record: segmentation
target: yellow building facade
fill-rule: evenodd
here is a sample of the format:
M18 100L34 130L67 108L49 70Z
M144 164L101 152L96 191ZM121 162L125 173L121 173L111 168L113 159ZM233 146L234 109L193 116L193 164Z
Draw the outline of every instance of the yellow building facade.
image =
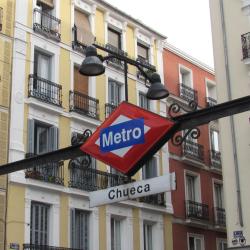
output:
M103 1L85 0L24 0L16 2L14 47L13 52L12 95L10 129L9 160L14 161L35 155L44 153L69 146L74 139L86 129L93 131L109 116L112 111L125 97L123 63L117 60L105 62L106 69L105 74L97 77L85 77L79 74L78 70L84 58L85 46L95 42L117 53L122 53L156 69L163 78L162 48L165 37L133 18ZM20 249L29 250L38 249L42 245L75 249L111 250L143 249L172 250L172 227L171 220L173 211L170 193L159 194L138 200L129 201L93 208L89 208L89 192L125 183L127 178L105 164L92 159L90 167L86 167L84 156L70 161L37 164L33 168L13 173L9 175L6 249ZM130 102L166 117L166 101L149 101L145 95L147 91L143 77L134 67L129 66L128 75L128 94ZM165 146L132 178L138 180L158 176L169 172L167 146ZM97 51L106 56L102 50Z
M10 101L11 81L12 59L13 30L14 18L14 11L15 5L14 1L8 0L1 0L0 3L0 146L0 165L7 163L8 155L8 136L9 132L8 125L9 127L10 109ZM5 237L5 225L6 203L7 176L1 176L0 179L0 249L4 249Z

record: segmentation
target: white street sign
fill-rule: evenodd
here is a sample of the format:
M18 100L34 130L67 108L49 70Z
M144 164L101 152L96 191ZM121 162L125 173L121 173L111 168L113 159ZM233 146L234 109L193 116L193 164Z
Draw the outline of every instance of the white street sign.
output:
M175 173L172 173L149 179L144 180L123 185L117 186L102 190L90 192L90 207L101 206L99 205L109 204L130 199L138 198L163 192L174 190L176 189L176 180Z

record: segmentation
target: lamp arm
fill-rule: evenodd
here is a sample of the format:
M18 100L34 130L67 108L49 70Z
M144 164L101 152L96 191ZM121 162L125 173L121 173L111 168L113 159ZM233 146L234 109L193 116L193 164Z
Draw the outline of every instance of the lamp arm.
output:
M146 73L140 65L136 65L136 66L142 74L146 79L146 80L150 81L151 80L147 73ZM146 82L146 81L145 80L145 82Z

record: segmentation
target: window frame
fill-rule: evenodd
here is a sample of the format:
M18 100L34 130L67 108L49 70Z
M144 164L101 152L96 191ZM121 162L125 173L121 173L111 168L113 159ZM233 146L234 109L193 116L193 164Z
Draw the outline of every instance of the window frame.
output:
M50 225L49 221L50 219L50 211L51 207L49 204L35 201L31 201L30 212L30 243L32 244L45 245L49 245L50 238L49 240L50 233L49 229ZM44 219L48 221L46 223L44 220L45 226L42 227L45 228L46 226L46 229L44 230L47 237L45 241L44 242L40 242L42 241L35 243L35 238L33 242L33 238L36 231L36 218L35 220L36 214L33 213L37 211L36 210L34 206L38 206L38 223L39 225L41 222L42 216L39 216L39 213L41 213L41 208L44 208L47 213L46 216L48 217ZM34 218L34 221L33 220ZM34 225L33 224L34 222ZM34 227L34 230L33 228Z
M188 233L187 236L187 242L188 250L192 250L190 248L189 240L190 238L199 239L201 240L201 250L205 250L205 244L204 235L198 234ZM196 245L194 250L198 250L196 248Z
M192 70L185 66L181 64L179 64L179 81L180 85L183 84L186 86L191 87L189 88L193 88L193 74ZM185 84L183 81L182 77L182 73L188 73L190 76L190 82L189 84ZM182 72L183 71L185 72Z
M115 28L112 26L111 28L111 25L108 25L107 30L107 43L110 44L120 50L122 50L122 32L119 31ZM109 39L110 37L109 35L110 33L117 35L118 40L118 44L117 48L113 43L111 43Z
M144 221L143 224L143 242L144 250L153 250L153 224L146 221ZM147 237L145 237L146 233L148 233L149 232L148 229L150 229L150 232L151 236L149 237L148 237L148 234ZM147 232L145 232L145 227L146 225ZM148 238L150 238L151 238L151 242L149 241L150 239L148 241Z
M201 201L201 191L200 178L200 174L188 170L184 170L184 175L185 191L185 200L189 200L188 198L187 181L186 177L187 175L194 176L195 178L195 202L197 202L201 203L202 199Z
M149 99L147 98L145 93L140 91L139 91L138 95L138 99L139 107L143 108L150 111L151 109L151 103ZM143 104L146 103L146 105ZM143 103L142 101L143 98Z
M156 177L158 176L158 160L156 156L154 156L144 164L142 168L142 180L144 180ZM155 176L151 176L147 177L146 174L147 176L147 172L145 172L145 169L148 168L148 164L150 164L150 167L151 168L154 166L152 165L151 164L153 161L155 165L154 167L155 169L154 173L155 171Z
M137 58L142 58L144 60L149 63L150 59L149 57L150 53L150 47L147 46L141 42L137 40ZM138 53L139 51L138 47L142 47L141 48L146 50L146 58L145 58Z
M122 250L122 219L114 216L111 216L110 219L110 249L113 250ZM112 232L112 220L114 223L119 222L119 240L120 242L118 244L118 249L117 247L117 243L116 241L113 243L112 239L115 239L116 235L115 227L113 227L114 229ZM113 237L112 235L113 233Z

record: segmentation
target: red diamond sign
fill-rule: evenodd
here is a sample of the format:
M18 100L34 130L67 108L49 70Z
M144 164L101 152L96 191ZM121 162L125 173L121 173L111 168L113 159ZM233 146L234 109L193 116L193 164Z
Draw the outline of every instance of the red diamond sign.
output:
M108 118L102 123L88 140L82 145L80 149L85 152L125 174L132 175L141 167L144 162L143 160L150 153L156 144L174 128L175 123L168 119L134 105L123 101Z

